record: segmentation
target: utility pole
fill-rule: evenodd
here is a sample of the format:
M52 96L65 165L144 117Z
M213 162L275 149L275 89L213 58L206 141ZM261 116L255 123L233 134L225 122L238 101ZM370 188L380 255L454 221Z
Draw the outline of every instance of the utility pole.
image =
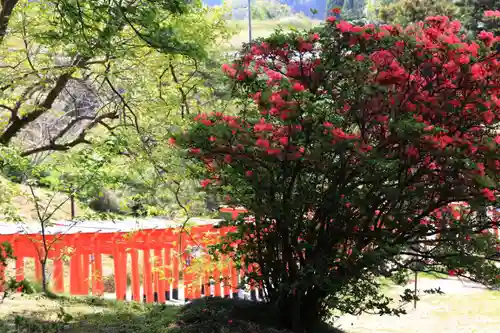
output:
M419 271L415 270L414 275L414 309L416 309L417 303L417 284L418 272Z
M248 0L248 20L249 38L249 43L251 43L252 39L252 20L251 15L252 17L251 6L251 0Z
M72 186L70 189L70 199L71 217L72 222L75 218L76 212L75 213L75 208L74 191Z

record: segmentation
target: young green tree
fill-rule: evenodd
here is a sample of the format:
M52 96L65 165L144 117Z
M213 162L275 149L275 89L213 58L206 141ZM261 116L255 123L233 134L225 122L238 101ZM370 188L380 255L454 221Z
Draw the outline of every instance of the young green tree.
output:
M181 203L200 204L194 199L195 189L181 177L186 172L173 154L169 155L168 142L165 132L169 127L182 126L184 118L208 106L222 102L213 95L220 92L220 85L213 69L221 50L221 43L228 37L222 11L205 9L199 1L164 0L146 1L76 1L72 0L40 1L19 0L3 2L0 14L0 110L2 117L0 124L1 163L3 168L20 174L19 182L31 189L25 196L34 204L36 212L35 222L40 226L43 244L35 244L41 248L39 258L44 268L51 245L45 242L45 231L54 221L54 213L62 208L52 197L64 196L64 203L74 199L88 205L103 193L118 192L123 204L112 211L130 214L130 195L137 195L160 200L149 201L142 214L179 210L176 193L181 192ZM2 205L17 223L21 218L12 208L9 193L2 188ZM52 191L44 201L36 190L40 185ZM168 161L160 170L154 162L159 156ZM169 193L168 200L161 200L160 191L164 198ZM42 283L46 286L45 274Z
M380 20L386 23L407 25L408 24L424 20L427 16L441 16L439 15L455 18L458 13L458 9L453 1L443 0L396 0L398 1L384 3L376 8L376 11Z
M368 311L384 314L401 314L401 309L391 307L391 300L382 295L376 277L389 276L404 269L443 272L464 277L489 285L498 284L500 275L496 254L497 241L491 231L497 223L489 215L485 218L477 212L499 205L500 157L500 114L498 56L494 48L499 39L484 31L470 41L460 33L460 23L438 15L404 29L388 25L377 27L373 25L357 26L330 17L325 25L311 31L284 33L279 31L269 38L257 41L244 50L238 60L222 68L233 81L242 107L238 116L217 112L197 115L190 131L176 135L177 143L191 159L207 165L202 187L227 196L230 204L247 208L250 216L226 223L235 229L215 252L229 254L249 268L248 277L265 288L265 299L280 308L283 325L298 332L317 332L315 325L333 309L353 314ZM408 289L403 299L411 299Z
M220 56L221 45L228 37L222 11L204 8L198 0L187 5L184 1L173 0L124 2L109 0L103 2L62 0L58 1L36 2L22 0L8 2L13 8L1 19L9 24L0 47L1 60L0 109L3 117L0 123L0 143L21 149L21 156L30 157L34 165L42 163L56 152L65 152L81 145L91 147L105 137L114 136L131 145L128 150L142 151L146 138L158 143L157 151L167 143L155 134L159 128L182 122L184 117L217 100L212 97L221 91L219 81L212 73L217 60L211 59ZM123 150L117 160L123 164ZM144 156L140 156L144 168Z
M0 131L0 144L9 145L14 139L24 150L24 156L50 151L63 151L80 144L88 144L88 132L97 127L109 128L120 118L132 117L123 106L120 96L123 86L114 91L109 84L120 73L115 66L149 54L184 55L197 59L205 57L206 51L197 41L191 28L181 24L185 19L186 23L193 22L193 17L203 18L205 11L197 1L189 5L179 0L167 0L122 2L113 0L99 1L77 1L69 0L47 1L21 1L9 1L3 8L1 22L8 24L3 36L0 51L2 61L0 85L0 107L3 116Z

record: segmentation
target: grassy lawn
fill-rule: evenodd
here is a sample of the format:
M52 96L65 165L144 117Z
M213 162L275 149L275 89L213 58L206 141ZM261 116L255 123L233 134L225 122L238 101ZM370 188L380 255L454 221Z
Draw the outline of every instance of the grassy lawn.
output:
M281 28L284 30L289 30L292 28L299 29L308 29L321 23L321 21L298 17L290 17L277 20L256 20L252 21L252 38L269 37L275 29ZM229 22L229 27L235 30L237 32L228 43L231 50L238 50L242 44L248 42L248 21L236 21L234 20Z
M170 333L180 307L173 306L144 306L139 304L108 301L91 298L70 298L64 297L53 299L38 295L23 296L17 295L12 299L7 299L0 307L0 332L26 332L53 333L57 332L78 333L90 332L99 333L117 332L126 333ZM443 280L420 278L419 283L423 289L430 287L441 286L445 294L441 295L423 295L415 310L412 304L405 306L408 313L399 318L395 317L364 315L358 317L342 316L335 324L347 333L439 333L443 332L460 333L500 333L500 292L486 290L473 285L450 279ZM386 290L390 295L397 295L404 288L392 286Z
M372 315L352 316L342 316L336 323L348 333L438 333L442 332L465 333L491 333L500 332L500 292L483 289L471 284L464 284L458 280L429 278L419 276L418 282L420 290L430 288L441 287L445 294L439 295L420 294L421 299L417 304L417 308L413 309L413 304L406 305L407 314L400 317L384 317ZM405 288L399 287L393 287L387 290L391 296L397 296ZM407 286L412 289L412 283Z
M22 332L53 333L58 332L77 333L92 332L96 333L113 332L130 333L134 332L143 333L160 333L167 332L176 318L179 307L173 306L145 306L135 303L128 303L108 301L92 298L63 298L52 299L39 295L27 295L23 296L17 295L13 298L0 305L0 332Z

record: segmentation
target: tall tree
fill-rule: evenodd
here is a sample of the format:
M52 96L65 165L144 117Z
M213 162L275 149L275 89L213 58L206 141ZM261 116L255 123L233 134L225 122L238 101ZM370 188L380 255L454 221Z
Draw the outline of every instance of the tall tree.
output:
M0 144L8 145L15 139L25 148L24 155L31 155L48 151L65 150L82 143L89 143L88 133L97 126L112 128L111 123L120 117L124 119L133 117L123 107L121 93L112 89L109 83L114 73L112 67L122 60L133 57L146 48L151 52L166 54L180 54L199 59L205 56L205 51L184 34L180 33L179 16L188 17L203 10L197 1L189 5L180 0L164 0L125 2L109 0L99 2L66 0L48 1L4 0L0 20L4 29L1 33L0 108L4 120L0 126Z
M405 25L411 23L424 20L427 16L433 16L442 15L450 17L454 17L458 14L458 9L453 2L446 0L398 0L396 1L383 3L376 9L379 19L387 23L396 23Z
M500 0L458 0L456 3L459 8L459 12L461 20L466 28L473 33L477 33L483 30L492 31L500 35L500 26L499 21L492 18L485 17L484 13L487 11L500 10Z

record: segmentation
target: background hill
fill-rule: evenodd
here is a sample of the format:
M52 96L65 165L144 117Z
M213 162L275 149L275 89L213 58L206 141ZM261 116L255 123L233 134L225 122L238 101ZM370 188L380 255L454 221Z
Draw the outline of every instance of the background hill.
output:
M282 10L279 14L279 17L289 16L296 14L302 14L311 18L318 19L322 19L325 17L327 4L328 0L251 0L254 4L263 9L272 11L278 8ZM203 0L204 3L210 6L220 5L227 2L233 9L233 18L241 20L246 13L247 0ZM313 15L310 9L314 9L319 12ZM269 17L273 19L277 17ZM256 10L254 10L254 16L255 14Z

